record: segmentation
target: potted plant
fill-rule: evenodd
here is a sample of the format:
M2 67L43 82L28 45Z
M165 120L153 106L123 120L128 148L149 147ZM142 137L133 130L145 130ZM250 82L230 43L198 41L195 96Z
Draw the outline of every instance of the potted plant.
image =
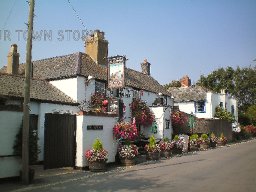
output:
M105 171L106 169L106 164L108 152L103 148L103 146L102 142L98 139L96 139L93 144L93 145L92 149L87 150L85 154L85 156L88 162L89 166L89 170L96 172L99 171Z
M210 140L207 134L202 134L200 138L199 137L200 150L207 150L209 146Z
M227 139L222 132L221 134L217 141L217 146L222 146L226 145L227 141Z
M159 160L160 156L160 152L161 150L159 144L157 144L155 138L153 134L149 139L149 144L145 145L145 150L146 150L148 154L148 158L152 160Z
M122 164L126 166L130 166L135 164L135 159L138 154L138 147L136 145L132 144L127 144L125 145L120 145L118 151L119 156Z
M210 136L210 147L215 148L216 147L218 138L217 138L213 132L212 132Z
M198 134L193 134L188 138L190 139L189 144L190 142L190 151L197 151L199 148L199 144L198 140L199 138Z
M169 158L171 154L171 152L174 147L174 143L170 142L168 138L165 138L159 142L159 144L161 151L161 156L167 158Z
M184 139L179 137L178 135L175 135L172 142L174 145L173 150L172 150L174 154L182 154L184 146Z

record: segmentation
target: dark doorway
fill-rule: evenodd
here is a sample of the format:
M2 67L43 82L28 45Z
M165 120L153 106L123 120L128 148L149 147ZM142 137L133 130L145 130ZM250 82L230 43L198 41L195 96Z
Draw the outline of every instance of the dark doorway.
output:
M47 169L65 167L75 167L75 154L76 144L75 140L76 136L76 116L68 114L45 114L45 122L44 145L44 168Z

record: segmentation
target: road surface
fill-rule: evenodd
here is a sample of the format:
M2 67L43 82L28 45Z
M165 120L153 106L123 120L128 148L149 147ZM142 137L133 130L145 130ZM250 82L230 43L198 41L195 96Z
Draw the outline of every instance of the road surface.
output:
M159 192L164 191L186 192L184 191L195 192L256 192L256 139L244 143L236 144L212 150L199 152L156 162L149 162L131 167L127 168L118 168L112 169L105 173L91 173L88 171L75 171L72 173L41 177L37 178L34 184L27 186L15 184L6 188L0 184L0 191L14 191L18 192L25 191L47 192L54 191L66 191L87 192L104 191L108 192L115 191L123 192L134 191L155 191Z

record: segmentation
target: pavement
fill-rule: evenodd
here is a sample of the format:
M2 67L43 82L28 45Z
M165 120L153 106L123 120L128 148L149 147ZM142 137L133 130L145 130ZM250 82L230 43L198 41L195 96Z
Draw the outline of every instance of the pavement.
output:
M129 167L113 166L108 167L108 172L93 173L87 170L75 170L72 168L66 168L43 170L42 166L34 166L36 173L34 182L29 185L23 185L19 182L15 181L7 181L0 184L0 192L10 192L35 191L39 192L48 191L88 191L92 192L97 191L181 191L199 192L202 191L207 192L213 191L252 192L256 192L256 168L255 164L256 160L256 139L251 140L229 145L215 149L185 154L181 156L176 156L170 159L162 159L159 161L148 161L144 163Z

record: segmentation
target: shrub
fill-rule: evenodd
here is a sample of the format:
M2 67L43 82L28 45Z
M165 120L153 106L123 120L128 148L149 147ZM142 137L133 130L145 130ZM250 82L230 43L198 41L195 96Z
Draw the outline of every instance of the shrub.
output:
M161 150L159 144L156 144L156 141L154 135L152 135L149 139L149 144L145 145L145 150L148 152L160 152Z
M243 128L248 134L250 134L255 137L256 135L256 126L250 125L248 125Z
M37 162L38 158L38 154L40 153L40 149L37 142L38 142L38 132L36 130L32 130L32 128L30 128L29 133L29 164L35 164ZM21 125L18 134L16 136L15 142L13 147L14 153L15 155L22 156L22 123Z

